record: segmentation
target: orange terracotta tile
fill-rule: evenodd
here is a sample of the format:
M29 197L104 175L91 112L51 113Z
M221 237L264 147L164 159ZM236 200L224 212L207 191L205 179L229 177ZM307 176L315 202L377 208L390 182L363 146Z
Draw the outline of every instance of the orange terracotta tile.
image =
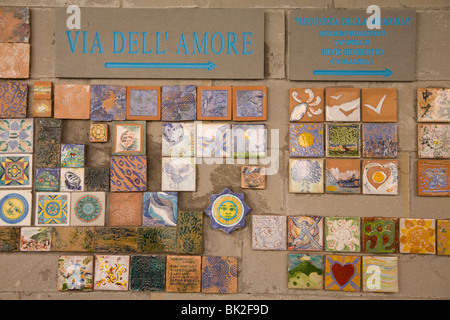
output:
M109 222L109 226L142 226L143 212L143 193L110 193Z
M29 43L30 37L29 8L25 7L0 7L0 42L18 42Z
M33 101L33 108L32 113L33 111L33 117L52 117L52 100L41 100L36 99L34 100Z
M361 107L362 105L362 122L397 122L397 88L363 88L361 96L362 100Z
M43 100L52 99L52 82L48 81L35 81L34 83L33 94L33 98L36 99Z
M0 78L20 79L24 79L29 78L30 60L30 44L24 43L0 43Z
M55 84L54 93L54 117L61 119L90 119L90 85L72 84Z

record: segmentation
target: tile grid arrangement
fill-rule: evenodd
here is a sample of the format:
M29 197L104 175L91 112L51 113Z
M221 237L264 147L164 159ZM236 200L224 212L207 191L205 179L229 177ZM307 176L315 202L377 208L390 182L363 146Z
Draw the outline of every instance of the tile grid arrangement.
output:
M450 88L419 88L417 91L417 118L419 123L417 124L418 142L417 181L417 192L419 196L450 196L450 155Z
M290 90L289 193L316 193L398 195L397 125L397 90L389 88L383 89L335 88L296 88Z
M252 226L252 250L276 250L301 251L288 254L288 289L317 289L351 291L361 291L361 286L364 292L398 292L398 257L384 255L395 254L435 254L443 256L450 255L449 244L450 220L421 219L407 218L378 218L301 216L254 215ZM341 255L343 254L362 253L371 255Z

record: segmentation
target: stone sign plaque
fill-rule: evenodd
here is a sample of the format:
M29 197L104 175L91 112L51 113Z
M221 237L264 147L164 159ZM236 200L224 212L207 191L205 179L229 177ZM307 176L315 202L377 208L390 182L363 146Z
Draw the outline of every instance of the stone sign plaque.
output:
M366 10L308 10L298 9L291 12L289 19L290 30L289 49L289 80L346 81L414 81L415 75L415 34L416 12L412 10L380 10L378 15L374 13L366 13Z
M73 12L59 7L56 11L55 57L56 63L55 71L56 77L65 78L145 78L168 79L264 79L264 10L260 9L135 9L81 8Z

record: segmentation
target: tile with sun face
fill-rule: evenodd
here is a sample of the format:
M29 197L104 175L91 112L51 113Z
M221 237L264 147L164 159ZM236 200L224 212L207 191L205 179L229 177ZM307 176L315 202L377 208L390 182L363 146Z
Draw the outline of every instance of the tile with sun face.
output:
M290 134L289 145L290 157L324 157L324 125L319 123L290 123Z
M32 155L6 154L0 156L0 188L31 188L33 179L32 174Z
M161 120L161 87L153 86L127 86L127 120Z
M65 193L61 192L55 193L43 193L38 192L36 195L36 215L35 224L38 226L68 226L70 221L70 193Z

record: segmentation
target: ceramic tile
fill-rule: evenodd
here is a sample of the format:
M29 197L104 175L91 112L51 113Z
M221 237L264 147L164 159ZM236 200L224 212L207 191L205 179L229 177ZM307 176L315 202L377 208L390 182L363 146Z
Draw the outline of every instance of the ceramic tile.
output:
M65 252L93 252L94 248L94 227L52 227L52 251Z
M32 155L8 154L0 155L0 189L9 188L31 188L33 184L32 167L32 159L33 159Z
M221 87L217 86L215 87L198 87L197 110L197 120L232 120L232 90L230 86L225 86Z
M30 43L30 12L29 8L25 7L0 7L0 20L2 23L0 26L0 42L25 43Z
M60 191L72 191L70 192L76 191L76 192L80 191L84 191L85 168L60 168Z
M325 175L326 179L325 186L327 193L341 193L348 194L346 193L354 194L361 193L361 163L359 159L326 159L326 166Z
M33 127L34 129L33 119L0 119L0 153L33 153Z
M397 88L362 88L361 91L362 117L362 122L397 122Z
M29 79L30 63L30 44L26 43L0 43L0 55L1 59L0 68L0 78L9 79Z
M143 194L141 193L131 193L109 193L109 225L114 226L142 226Z
M113 148L112 155L146 155L146 121L126 121L122 122L118 121L114 121L112 125L112 134Z
M288 289L316 289L320 290L323 289L324 283L323 277L324 269L324 263L322 255L306 254L288 254Z
M110 191L115 192L132 192L147 191L147 156L113 156L111 160L110 175Z
M437 220L437 225L436 229L437 233L437 254L440 255L450 255L450 220Z
M376 292L395 293L399 291L398 270L398 258L396 257L363 256L362 269L362 286L364 292Z
M325 290L340 291L348 291L357 292L361 291L361 256L328 255L326 255L325 262Z
M130 256L97 255L95 257L94 286L94 290L117 291L124 291L128 290L129 286Z
M106 196L104 192L81 192L79 193L72 193L71 198L71 226L105 226Z
M418 188L418 196L450 196L450 161L438 160L418 160L417 163L417 172L418 180L417 184Z
M50 144L60 144L61 142L62 124L62 120L56 119L37 119L36 122L35 135L36 133L36 142Z
M367 253L398 253L398 218L383 218L363 217L361 230L362 236L362 252Z
M60 256L58 259L58 276L57 285L58 291L91 291L93 287L94 261L94 256Z
M211 227L214 229L221 229L228 234L237 228L244 228L246 225L246 217L251 210L251 209L245 202L245 193L233 193L230 189L226 188L221 193L210 195L210 204L204 212L211 218Z
M252 250L286 250L286 216L266 215L253 215L252 220Z
M267 155L267 130L265 124L232 124L233 148L233 158L265 158Z
M90 89L90 85L74 84L67 84L59 83L54 85L54 117L61 119L90 119L90 104L91 98Z
M194 158L174 158L162 157L162 191L196 191L196 167Z
M360 88L326 88L325 94L326 96L326 121L341 122L356 122L360 121L361 110L360 101Z
M325 251L342 252L361 252L361 232L360 228L361 218L357 217L325 217Z
M177 238L177 227L143 227L139 229L139 233L137 242L137 251L144 253L165 253L176 252Z
M167 256L166 271L166 292L176 292L193 293L201 291L202 272L201 267L201 256L174 256L171 255Z
M288 250L315 251L323 251L323 238L324 240L323 221L324 221L323 217L317 216L288 216L288 235L287 242Z
M203 239L203 211L179 211L178 214L177 237L177 253L182 254L202 254L204 250Z
M101 168L85 167L85 190L88 191L105 191L105 192L110 190L110 177L109 168Z
M26 83L20 82L2 82L0 85L0 118L25 118L27 114L27 103L28 87ZM0 67L0 77L2 77L1 73L2 71Z
M241 188L246 189L266 189L266 171L264 166L241 166Z
M36 217L35 222L36 226L45 226L52 225L69 226L70 218L70 193L56 192L58 193L38 192L36 195Z
M289 192L294 193L323 193L324 191L323 184L324 186L323 159L289 159Z
M70 168L83 168L85 165L85 144L61 144L61 167Z
M418 124L418 158L450 158L450 124Z
M363 179L363 194L393 195L397 195L399 186L399 175L398 160L364 160L362 165Z
M436 254L436 219L405 218L400 218L399 227L399 253L425 254Z
M94 227L94 239L95 237L94 250L96 252L120 253L133 252L137 252L137 241L139 228L129 228L119 227Z
M450 88L418 88L417 91L417 99L418 105L417 110L418 118L418 122L450 122Z
M108 127L109 129L108 124L104 123L91 123L90 126L90 132L89 139L90 137L90 142L108 142L108 131L109 133Z
M238 292L238 262L236 257L228 257L202 256L202 293L209 293L232 294Z
M290 135L289 140L289 157L324 157L324 124L318 123L290 123L289 128Z
M52 143L36 142L34 149L35 149L34 158L36 163L35 164L37 168L60 168L60 157L61 145L59 144Z
M34 81L33 86L33 99L36 100L51 100L52 98L52 82L48 81Z
M126 87L118 85L91 85L90 102L91 111L90 112L90 119L93 121L107 121L126 120Z
M199 157L226 157L230 156L231 152L231 133L230 124L226 123L204 123L198 122L196 126L196 147L197 145L196 156Z
M326 143L326 157L336 157L355 158L361 156L361 126L358 124L327 124Z
M289 104L290 108L290 122L322 122L324 119L324 88L290 88L290 100Z
M194 146L196 137L195 132L195 122L164 122L162 125L162 157L190 157L194 156L195 151Z
M51 238L52 228L48 227L21 227L20 244L20 251L24 252L45 251L51 251Z
M135 291L164 291L165 287L166 257L164 256L131 255L130 276L130 290Z
M33 103L32 104L33 108L32 110L32 114L34 118L51 118L53 114L53 100L47 99L49 100L41 100L33 99Z
M267 120L267 87L241 87L233 87L233 121L263 121Z
M0 227L0 252L16 252L19 250L20 236L20 228L12 227Z
M363 157L376 158L394 158L398 156L397 149L398 140L397 129L397 124L391 123L366 123L362 125L362 136L363 140L362 145L363 153Z
M32 196L31 191L13 191L9 190L7 191L0 191L0 226L31 226Z
M161 87L149 86L127 86L127 111L126 120L161 120Z
M162 107L161 116L161 120L166 121L183 121L196 120L196 86L192 85L182 86L175 85L177 86L163 86L162 89L161 103Z
M177 192L146 192L143 196L143 226L176 226L178 218L178 196Z

